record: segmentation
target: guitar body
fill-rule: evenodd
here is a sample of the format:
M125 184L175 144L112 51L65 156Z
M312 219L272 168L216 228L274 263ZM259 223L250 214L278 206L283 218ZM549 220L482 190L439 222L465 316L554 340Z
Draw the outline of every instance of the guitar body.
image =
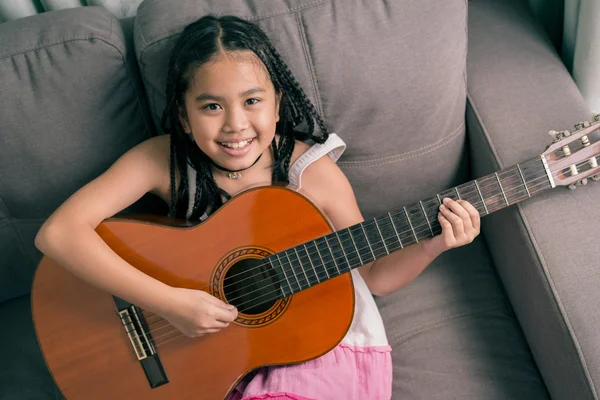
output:
M184 337L165 321L154 315L145 318L161 366L168 380L153 388L117 311L114 297L84 282L48 258L43 258L36 273L32 290L32 306L35 329L44 357L54 379L66 399L188 399L205 400L224 399L247 373L260 366L296 363L315 358L327 352L338 344L349 329L354 311L354 293L350 274L346 273L289 296L274 301L250 313L240 312L236 321L218 333L196 338ZM240 269L239 260L255 261L333 231L330 224L315 206L296 192L284 188L265 187L248 191L234 198L203 223L195 226L174 226L146 221L111 219L99 224L97 231L106 243L124 259L141 271L172 286L205 290L225 301L230 301L224 280L234 268Z

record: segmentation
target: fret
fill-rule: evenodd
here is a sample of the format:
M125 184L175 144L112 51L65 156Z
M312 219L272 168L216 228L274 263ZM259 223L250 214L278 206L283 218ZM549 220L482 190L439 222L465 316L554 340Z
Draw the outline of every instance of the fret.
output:
M415 242L415 238L412 233L408 220L408 216L402 208L399 212L392 214L393 221L399 237L402 244L405 247Z
M404 248L404 247L401 240L400 235L399 235L392 217L391 213L388 213L388 216L390 220L392 226L396 237L399 243L401 249Z
M327 239L330 235L326 236L315 240L316 245L325 267L327 270L329 276L334 277L339 275L342 273L338 265L338 262L335 257Z
M359 223L348 228L350 232L352 238L358 250L357 251L359 255L360 265L364 265L370 262L375 260L375 256L366 237L366 235L363 230L362 223Z
M282 293L284 297L288 296L288 295L292 294L292 290L291 285L282 262L281 261L278 253L275 254L278 263L283 274L286 282L287 282L287 288L289 292L287 295L283 289L283 284L282 287Z
M304 252L305 252L311 267L315 275L315 277L318 283L322 282L321 281L317 272L311 260L309 255L309 251L306 245L307 244L303 244ZM300 263L300 264L302 268L302 271L306 279L308 284L310 285L310 282L306 273L303 262ZM300 259L300 257L296 246L294 249L298 258Z
M377 257L376 257L371 244L367 235L366 231L365 231L363 223L361 223L359 224L361 228L367 242L368 247L371 252L371 254L373 258L374 261Z
M337 239L341 249L341 253L343 254L349 270L352 268L352 264L349 261L347 254L341 241L338 233L336 232L335 231L335 235Z
M477 182L477 180L474 180L475 185L477 188L478 193L481 198L486 214L489 214L485 201L485 200L482 195L480 188Z
M498 175L498 173L495 173L496 178L501 191L507 206L511 205L510 204L506 196L506 194L502 186L500 179Z
M442 199L447 198L449 198L456 201L464 198L464 194L460 195L458 188L459 187L455 187L453 188L444 190L437 195L439 200L440 205L444 203L443 202Z
M313 242L309 242L309 244L312 244L315 249L310 249L307 247L309 258L312 266L316 269L320 282L324 281L330 278L329 274L322 262L319 256L318 249L316 249L316 245L313 240Z
M415 241L415 242L419 243L417 242L419 241L414 229L413 225L410 219L410 217L407 211L406 207L403 207L403 209L407 218L411 230L413 235L414 235Z
M372 253L375 259L383 257L389 254L385 240L385 233L386 231L385 226L379 226L377 218L363 223L365 233L371 248Z
M316 250L317 250L317 254L321 263L322 268L325 272L327 276L327 280L328 279L331 277L327 269L326 263L325 263L317 244L316 241L313 241L313 244Z
M459 200L462 200L459 192L457 187L454 188L456 193Z
M522 164L526 184L528 185L532 195L533 195L542 190L553 187L551 182L548 178L546 168L541 159L536 159L535 162L527 162L526 164Z
M440 204L439 202L439 198L436 194L436 197L432 197L422 200L423 209L425 210L425 215L431 228L430 230L432 235L435 236L442 232L441 225L439 224L438 215L440 211L439 208Z
M300 258L300 253L298 253L298 247L294 247L294 251L296 254L297 259L298 257L298 267L302 270L302 274L300 274L300 272L296 273L302 278L302 275L304 275L304 279L306 279L306 287L307 287L311 286L310 281L309 279L308 281L308 274L307 276L306 271L304 268L304 261L303 263L301 256ZM299 286L302 288L302 285Z
M375 225L379 234L382 239L383 244L385 249L386 255L388 255L390 254L386 243L385 240L386 240L383 235L380 228L376 218L374 219Z
M530 199L531 195L527 186L522 170L519 164L517 164L517 167L521 178L523 182L523 184L526 190L527 194Z
M355 240L350 229L348 227L347 231L350 237L352 243L354 247L356 253L358 257L360 264L360 265L364 265L366 263L364 263L360 254L359 249L356 244Z
M515 166L498 173L500 179L501 185L504 190L505 196L509 203L504 206L508 206L523 200L529 198L526 188L523 183L519 170L516 166Z
M295 272L294 269L294 265L290 256L288 253L289 250L284 252L285 255L288 260L290 268L294 277L294 280L292 280L292 283L291 288L293 293L297 292L301 290L300 282L299 282ZM296 282L296 288L294 288L294 284L293 286L294 281Z
M431 236L435 236L430 222L428 217L424 206L422 201L419 201L423 214L426 220L428 226L431 233Z
M442 203L442 201L439 194L436 194L437 199L439 204L437 205L441 205Z
M329 243L328 238L329 235L324 237L325 243L326 246L329 251L330 256L333 261L336 268L337 272L338 275L342 273L340 268L339 267L338 261L337 261L335 256L334 255L333 250Z
M490 213L503 208L506 207L506 203L501 186L494 173L479 179L476 183L478 184L479 191L485 200L485 204L487 208L484 211L489 214Z

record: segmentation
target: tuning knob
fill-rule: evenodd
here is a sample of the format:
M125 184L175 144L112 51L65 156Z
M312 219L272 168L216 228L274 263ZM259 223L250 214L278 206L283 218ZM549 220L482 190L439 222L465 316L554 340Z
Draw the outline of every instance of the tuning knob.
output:
M595 114L593 119L595 120L593 121L600 121L600 113L596 114Z
M550 130L548 133L553 139L554 142L557 142L571 135L571 132L567 130L561 131Z
M589 127L591 125L590 122L586 121L582 121L574 125L575 129L578 130Z
M582 178L584 179L575 182L568 186L569 189L573 190L577 188L577 186L582 186L587 185L588 181L588 179L586 178Z

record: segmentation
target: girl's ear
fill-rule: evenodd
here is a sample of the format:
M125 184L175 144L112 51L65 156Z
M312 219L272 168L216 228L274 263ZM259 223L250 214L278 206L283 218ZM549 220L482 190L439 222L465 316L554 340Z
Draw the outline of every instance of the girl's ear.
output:
M179 119L182 126L186 134L190 134L191 130L188 122L187 115L185 108L180 106L179 109Z

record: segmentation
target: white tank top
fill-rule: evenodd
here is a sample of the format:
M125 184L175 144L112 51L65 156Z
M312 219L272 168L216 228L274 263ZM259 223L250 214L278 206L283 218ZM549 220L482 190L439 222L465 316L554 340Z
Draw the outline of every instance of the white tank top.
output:
M354 285L355 295L355 314L350 328L342 342L348 345L360 347L376 347L389 345L381 316L373 297L365 282L356 268L351 273ZM314 144L291 165L288 176L290 188L298 191L301 187L301 180L304 170L315 161L326 155L336 162L346 149L346 145L339 136L331 132L326 142L322 144ZM196 172L188 163L189 205L187 216L190 217L196 188ZM206 213L200 219L206 219Z

